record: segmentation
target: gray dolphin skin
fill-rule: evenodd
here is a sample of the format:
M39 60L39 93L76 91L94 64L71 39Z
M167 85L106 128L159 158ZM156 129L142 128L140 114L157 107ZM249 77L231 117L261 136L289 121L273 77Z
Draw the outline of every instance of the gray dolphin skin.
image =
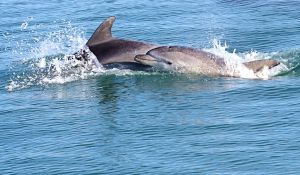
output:
M239 75L232 72L228 71L224 58L219 57L211 53L187 47L179 46L163 46L152 49L145 54L138 55L134 58L137 62L157 68L161 70L174 71L185 73L195 73L210 76L228 76L239 77ZM243 63L247 68L253 70L254 73L261 71L264 67L271 68L280 64L280 63L274 60L259 60Z
M275 60L269 59L264 59L262 60L256 60L248 62L243 63L247 68L253 70L254 73L256 73L260 71L265 67L268 67L266 68L270 69L274 67L279 65L281 63Z
M138 64L138 66L144 66L144 65L137 63L134 59L135 56L139 54L145 54L150 50L158 46L143 42L114 38L111 32L112 26L116 18L113 16L111 16L100 24L100 25L93 34L86 44L92 53L96 56L98 60L102 65L106 65L119 63L126 64Z

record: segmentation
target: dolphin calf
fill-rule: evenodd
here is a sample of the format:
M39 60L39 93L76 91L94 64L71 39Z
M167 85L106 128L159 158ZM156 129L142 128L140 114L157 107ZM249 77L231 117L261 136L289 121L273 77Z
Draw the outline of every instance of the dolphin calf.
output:
M110 67L121 66L145 67L145 65L139 63L134 60L134 57L139 54L146 54L150 50L159 46L143 42L114 38L111 31L113 24L116 18L113 16L111 16L100 24L100 25L93 34L86 44L91 52L95 55L100 63L105 66Z
M179 46L163 46L152 49L145 54L136 55L135 59L137 62L157 68L161 70L174 71L184 73L195 73L210 76L225 76L240 77L240 75L236 72L229 70L226 64L225 59L217 56L211 53L196 49L187 47ZM266 67L269 69L280 64L278 61L272 60L259 60L243 63L244 66L256 73L260 72Z

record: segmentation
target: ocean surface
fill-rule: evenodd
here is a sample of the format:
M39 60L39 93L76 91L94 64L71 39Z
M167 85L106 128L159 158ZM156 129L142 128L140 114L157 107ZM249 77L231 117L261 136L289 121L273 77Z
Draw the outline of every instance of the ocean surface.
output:
M285 1L281 0L205 0L201 1L159 0L146 0L140 1L128 0L78 1L62 0L36 1L2 0L0 6L0 174L120 174L237 174L300 174L300 0ZM221 77L205 77L200 75L165 72L146 72L114 69L108 70L100 66L74 68L65 58L83 47L94 31L103 20L114 14L117 18L113 27L113 36L120 38L143 41L163 45L179 45L203 49L229 59L233 64L260 59L275 59L282 63L280 69L267 72L267 79L253 79L242 69L234 67L242 73L240 78Z

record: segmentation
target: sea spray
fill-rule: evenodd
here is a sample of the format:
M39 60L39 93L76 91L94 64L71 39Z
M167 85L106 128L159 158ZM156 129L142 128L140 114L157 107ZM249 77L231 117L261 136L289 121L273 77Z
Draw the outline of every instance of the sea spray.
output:
M243 63L249 61L251 61L263 59L270 59L272 58L272 54L261 53L254 51L252 51L244 53L236 53L236 49L234 49L232 53L231 53L225 50L229 48L225 41L224 45L219 41L215 39L212 42L212 48L203 49L224 59L226 66L227 71L234 76L234 75L238 75L238 77L249 79L263 79L265 80L280 73L280 72L288 70L287 69L287 68L284 64L280 64L280 66L277 66L273 69L262 68L264 69L258 73L254 73L251 69L247 68Z

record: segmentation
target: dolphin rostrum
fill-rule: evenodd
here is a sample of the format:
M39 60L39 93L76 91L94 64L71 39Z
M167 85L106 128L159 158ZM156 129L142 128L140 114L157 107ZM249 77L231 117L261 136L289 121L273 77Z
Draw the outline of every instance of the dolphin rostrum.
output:
M134 60L134 57L139 54L146 54L150 50L158 46L143 42L114 38L111 32L112 26L115 20L115 16L111 16L100 24L100 25L93 34L86 44L91 52L96 56L99 62L103 65L108 65L117 63L141 66L145 66L139 63Z
M237 72L230 71L226 65L225 59L217 56L211 53L196 49L187 47L179 46L162 46L153 49L147 52L146 54L136 55L135 60L140 63L151 66L160 70L175 71L183 73L195 73L210 76L226 76L241 77ZM278 61L272 60L258 60L254 61L243 63L244 66L251 70L256 74L263 70L265 67L269 69L276 66L280 64Z

